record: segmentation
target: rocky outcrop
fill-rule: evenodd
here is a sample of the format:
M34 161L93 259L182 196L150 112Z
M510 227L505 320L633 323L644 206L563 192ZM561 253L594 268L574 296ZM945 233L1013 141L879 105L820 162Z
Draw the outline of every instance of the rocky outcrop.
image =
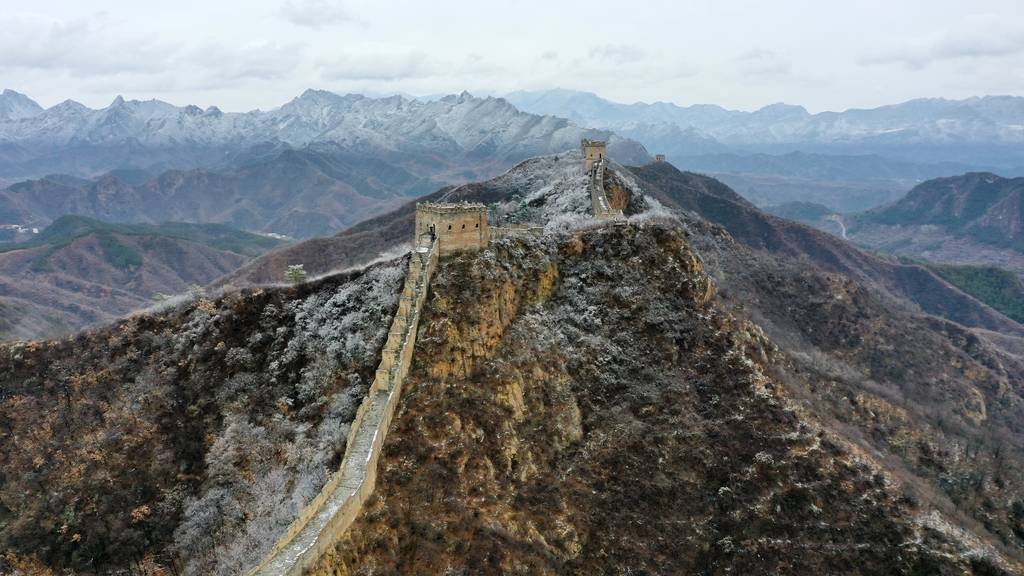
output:
M677 229L634 225L594 229L556 240L512 242L443 262L433 285L412 370L381 459L378 489L354 525L316 567L314 574L495 573L844 573L854 566L862 573L1000 574L999 561L988 550L937 529L930 510L903 499L900 486L881 466L795 405L773 373L779 353L758 328L719 310L702 265Z

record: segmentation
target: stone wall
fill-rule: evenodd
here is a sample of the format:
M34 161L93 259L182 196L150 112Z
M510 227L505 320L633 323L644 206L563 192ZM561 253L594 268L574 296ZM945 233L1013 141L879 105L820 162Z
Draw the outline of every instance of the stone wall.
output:
M588 188L591 196L592 212L595 218L600 219L611 219L623 217L623 211L612 207L609 202L604 189L604 181L606 166L606 160L602 158L596 162L590 171L589 175Z
M347 439L345 453L338 471L332 475L316 498L305 508L262 562L250 572L250 576L301 576L348 529L373 491L376 483L377 465L385 438L401 394L402 385L410 367L421 312L432 276L436 268L440 251L438 238L423 243L417 242L410 259L409 271L372 386L357 412Z

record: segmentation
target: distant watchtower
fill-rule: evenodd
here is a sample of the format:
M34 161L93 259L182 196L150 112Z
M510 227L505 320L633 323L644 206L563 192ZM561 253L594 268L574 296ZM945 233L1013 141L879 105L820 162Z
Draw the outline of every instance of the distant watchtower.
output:
M663 154L656 154L655 157L655 162L664 162L665 160L665 155Z
M584 174L589 173L595 163L606 157L606 142L602 141L583 139L581 144L584 162Z
M489 243L488 215L486 206L478 203L465 203L453 204L424 202L416 205L415 231L417 244L423 244L422 240L435 236L438 240L439 257L465 250L479 250L485 248Z

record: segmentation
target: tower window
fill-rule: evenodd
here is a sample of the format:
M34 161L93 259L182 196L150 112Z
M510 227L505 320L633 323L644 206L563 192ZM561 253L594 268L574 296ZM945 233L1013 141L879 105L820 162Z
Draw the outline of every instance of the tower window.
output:
M462 224L461 228L464 229L465 229L465 224Z
M452 229L452 225L450 223L448 226L448 230L451 230Z
M476 223L475 226L475 228L479 228L479 223Z

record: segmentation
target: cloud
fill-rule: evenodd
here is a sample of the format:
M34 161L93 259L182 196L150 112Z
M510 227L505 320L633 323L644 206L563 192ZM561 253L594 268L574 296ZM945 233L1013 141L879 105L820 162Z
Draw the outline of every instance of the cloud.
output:
M297 43L284 44L272 43L262 43L230 47L220 44L208 44L189 52L185 59L185 63L199 68L210 74L218 81L250 79L268 80L281 78L288 75L299 66L303 58L305 46Z
M746 75L765 77L773 77L788 76L792 68L791 61L771 50L755 49L740 55L736 58L740 72Z
M429 58L426 53L418 52L385 52L354 54L345 55L330 61L321 62L320 66L323 79L331 81L342 80L367 80L390 81L429 77L439 75L444 68Z
M109 32L105 15L99 14L91 18L60 22L27 15L0 18L0 29L5 31L0 37L0 69L65 70L78 77L100 74L133 73L156 73L164 70L176 51L172 46L158 43L149 38L139 36L117 37Z
M351 22L355 20L351 13L336 0L289 0L282 5L280 12L283 17L294 25L316 29Z
M6 32L0 35L0 71L42 74L54 77L65 75L90 85L109 86L116 92L146 89L155 91L191 89L226 88L246 80L277 80L292 74L302 63L305 46L298 43L283 44L271 42L236 45L209 43L191 47L166 43L118 27L105 14L94 14L87 18L63 21L22 14L17 16L0 17L0 28Z
M991 16L987 16L967 21L961 28L947 32L941 35L906 43L892 49L865 56L858 61L861 65L873 65L902 64L913 69L922 69L938 62L956 60L973 60L999 58L1011 56L1024 55L1024 28L1015 23L1009 23Z
M647 56L646 52L637 46L629 44L606 44L593 47L589 53L590 58L604 61L610 63L621 65L634 63L644 60Z

